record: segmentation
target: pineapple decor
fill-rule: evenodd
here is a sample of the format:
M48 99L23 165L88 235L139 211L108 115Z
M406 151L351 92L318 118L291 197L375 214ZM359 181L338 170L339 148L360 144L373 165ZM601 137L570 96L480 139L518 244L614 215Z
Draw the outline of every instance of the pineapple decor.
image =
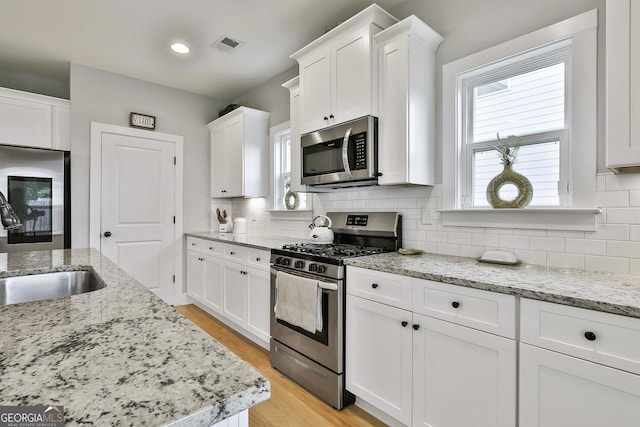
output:
M491 180L488 185L486 191L486 197L490 205L494 208L523 208L529 205L533 196L533 189L529 180L524 176L518 173L513 170L513 165L516 161L519 147L508 144L500 140L499 135L497 135L497 144L493 146L500 157L504 168L502 172ZM507 184L513 185L517 188L518 192L517 196L512 200L505 200L500 198L500 189Z

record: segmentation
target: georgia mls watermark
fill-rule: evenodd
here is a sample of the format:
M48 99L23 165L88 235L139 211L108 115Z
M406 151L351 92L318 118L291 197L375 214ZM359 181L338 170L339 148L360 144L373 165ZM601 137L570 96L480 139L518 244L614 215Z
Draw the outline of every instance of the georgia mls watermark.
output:
M34 406L0 406L0 427L64 427L64 406L56 406L36 405Z

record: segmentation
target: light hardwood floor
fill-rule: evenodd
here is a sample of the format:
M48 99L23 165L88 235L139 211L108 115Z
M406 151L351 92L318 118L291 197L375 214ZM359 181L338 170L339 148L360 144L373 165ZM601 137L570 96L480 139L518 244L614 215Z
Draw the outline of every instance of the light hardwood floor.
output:
M252 366L271 382L271 398L251 408L249 412L251 427L266 426L343 426L347 427L384 426L386 425L354 405L350 405L340 411L336 410L319 400L296 384L271 367L268 352L245 338L194 305L175 306L175 309L193 322L227 348Z

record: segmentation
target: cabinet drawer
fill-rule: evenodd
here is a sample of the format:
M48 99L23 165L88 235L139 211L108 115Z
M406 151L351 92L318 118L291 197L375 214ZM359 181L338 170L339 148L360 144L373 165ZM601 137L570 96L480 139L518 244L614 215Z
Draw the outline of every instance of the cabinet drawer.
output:
M186 249L188 250L197 251L201 253L213 255L221 255L222 253L223 244L215 241L188 236L186 240L187 244Z
M370 300L409 310L411 309L411 286L412 280L410 277L354 267L349 266L347 272L347 293Z
M529 299L521 299L521 341L529 344L563 353L635 373L640 375L640 319Z
M248 257L248 248L242 246L225 244L224 247L224 258L231 259L235 261L243 263L247 263Z
M254 249L248 249L248 264L260 268L265 269L269 269L270 263L270 253L269 251Z
M413 296L413 312L437 318L509 338L515 338L516 332L516 300L514 296L426 280L420 279L414 279Z

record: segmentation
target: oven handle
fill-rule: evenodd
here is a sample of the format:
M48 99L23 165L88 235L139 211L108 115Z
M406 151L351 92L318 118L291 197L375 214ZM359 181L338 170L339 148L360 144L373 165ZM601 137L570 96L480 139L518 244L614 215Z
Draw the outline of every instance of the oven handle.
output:
M352 173L349 166L348 153L348 147L351 134L353 128L349 128L345 133L345 134L342 147L342 160L344 169L346 173L350 176L352 176Z
M285 269L276 268L271 264L271 272L275 272L280 271L290 274L302 277L312 278L313 279L318 280L318 286L323 289L330 291L338 291L338 283L330 282L326 282L306 274L296 274L299 272L285 270Z
M339 289L338 288L337 284L333 283L318 281L318 285L320 288L329 290L333 291L337 291Z

